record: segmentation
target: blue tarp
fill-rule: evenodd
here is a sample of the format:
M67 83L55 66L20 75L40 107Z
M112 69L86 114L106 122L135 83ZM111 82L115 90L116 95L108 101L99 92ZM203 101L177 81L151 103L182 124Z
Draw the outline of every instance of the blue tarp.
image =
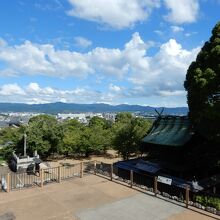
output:
M157 164L155 164L144 162L146 163L137 163L135 167L141 170L151 173L155 174L157 172L162 168Z
M158 173L161 169L160 165L158 164L147 161L145 161L141 159L133 159L135 160L120 161L115 163L114 166L121 169L126 170L128 171L133 170L133 172L142 174L143 172L144 171L149 173L155 176L159 175L167 178L172 179L172 181L171 185L181 188L185 189L188 185L192 191L198 191L202 190L202 188L200 189L194 187L192 181L186 181L183 179L168 175L161 172L158 175L157 171Z
M160 170L161 168L158 164L145 161L141 160L129 160L127 161L121 161L114 164L114 166L123 169L128 170L132 170L138 173L143 173L143 171L153 174L154 174Z

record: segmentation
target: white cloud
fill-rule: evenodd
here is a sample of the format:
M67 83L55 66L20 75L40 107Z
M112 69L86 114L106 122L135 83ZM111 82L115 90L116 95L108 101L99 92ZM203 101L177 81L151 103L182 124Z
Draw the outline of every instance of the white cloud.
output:
M166 20L175 24L191 23L196 21L198 17L199 11L199 1L197 0L164 0L165 6L168 8L169 12L165 17Z
M68 0L70 4L71 4L73 8L67 12L68 15L104 24L113 28L120 29L133 26L136 22L141 22L147 19L153 8L156 8L160 6L160 0L107 0L109 1L103 0Z
M41 74L49 76L60 77L70 76L81 77L85 77L90 74L101 80L101 83L107 79L112 79L125 82L127 86L123 87L112 84L110 84L106 93L102 93L85 88L78 88L71 90L61 90L48 87L42 88L37 84L33 82L23 88L27 96L23 95L25 102L30 102L36 97L45 102L66 100L66 102L114 102L118 100L149 97L155 96L160 97L176 97L180 94L185 103L184 95L180 91L184 90L183 84L188 66L195 58L200 48L194 48L190 50L184 49L175 39L171 39L161 45L153 56L148 54L148 49L153 46L152 42L144 42L136 31L133 35L130 41L126 43L122 49L112 48L113 49L98 47L91 50L87 53L78 53L73 51L63 50L55 50L53 45L48 44L44 45L34 44L28 41L21 45L0 47L0 61L4 62L8 65L5 69L0 71L0 75L8 74L11 75L37 75ZM6 94L4 87L1 91ZM19 94L19 89L15 90ZM31 96L32 98L26 99Z
M99 102L112 103L115 96L109 92L100 92L87 88L78 88L67 90L63 90L50 87L41 87L37 82L33 82L23 87L23 88L16 84L7 84L0 86L0 98L1 102L8 102L25 103L32 104L47 103L56 102L61 101L59 102L76 103L97 103ZM112 86L113 89L117 90L120 87Z
M121 77L127 73L128 69L128 65L126 61L125 59L124 61L123 52L119 49L114 49L102 48L98 47L93 50L89 52L86 54L87 60L93 68L96 73L100 73L103 74L103 73L114 76Z
M0 47L0 59L9 65L7 72L17 72L17 75L21 74L36 75L46 75L58 77L64 77L70 75L81 77L84 77L88 74L94 71L87 65L86 57L82 54L75 52L71 52L67 50L55 50L54 46L50 44L44 44L42 45L38 44L34 44L30 41L26 41L20 45Z
M171 26L171 29L173 33L183 32L184 30L184 28L179 26Z
M156 30L153 32L160 36L163 36L165 34L163 32L159 30Z
M189 37L193 35L197 34L197 32L189 32L184 34L186 35L184 36Z
M30 92L39 92L41 90L38 84L36 83L30 83L27 87L27 91Z
M10 96L19 95L23 95L25 94L24 90L15 83L13 84L7 84L3 85L0 89L0 96Z
M159 95L164 96L180 96L185 95L186 97L186 91L185 90L181 90L169 91L164 90L166 91L164 91L162 90L158 92Z
M152 57L144 55L144 51L136 53L134 50L133 57L133 65L131 66L132 70L132 75L131 73L129 79L133 84L145 86L145 91L149 94L158 94L159 91L170 91L183 90L183 84L185 77L186 72L189 65L195 58L200 48L195 48L190 51L183 49L181 45L177 43L175 39L170 39L169 41L161 45L160 50Z
M109 86L109 90L115 92L120 92L121 90L122 89L118 86L111 84Z
M92 41L89 40L83 37L79 36L75 37L74 39L76 46L83 48L86 48L92 45Z

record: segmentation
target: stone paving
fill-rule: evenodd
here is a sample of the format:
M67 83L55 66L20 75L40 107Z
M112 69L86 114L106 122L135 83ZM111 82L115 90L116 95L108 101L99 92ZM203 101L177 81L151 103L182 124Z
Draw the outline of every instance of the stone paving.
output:
M0 220L50 220L117 220L121 220L125 219L130 220L159 219L177 220L188 219L208 220L213 218L208 217L163 200L154 197L122 185L94 175L90 175L82 178L76 178L58 183L47 185L42 188L38 187L10 192L11 193L0 193Z

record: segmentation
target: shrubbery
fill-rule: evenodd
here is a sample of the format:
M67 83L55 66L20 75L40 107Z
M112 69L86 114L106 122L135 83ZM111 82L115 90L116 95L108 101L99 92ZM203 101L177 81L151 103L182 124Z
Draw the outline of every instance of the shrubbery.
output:
M196 197L196 202L197 202L206 207L208 206L218 209L216 210L220 210L220 198L207 196L199 195L197 196Z

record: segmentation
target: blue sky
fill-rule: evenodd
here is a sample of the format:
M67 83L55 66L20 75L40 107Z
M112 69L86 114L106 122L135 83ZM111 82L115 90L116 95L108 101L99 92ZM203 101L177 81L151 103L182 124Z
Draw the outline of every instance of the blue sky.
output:
M178 106L187 106L186 95L183 84L188 66L194 60L201 47L210 37L212 28L220 19L220 0L89 0L0 0L0 102L33 103L63 102L74 103L98 103L121 104L121 103L171 107Z

